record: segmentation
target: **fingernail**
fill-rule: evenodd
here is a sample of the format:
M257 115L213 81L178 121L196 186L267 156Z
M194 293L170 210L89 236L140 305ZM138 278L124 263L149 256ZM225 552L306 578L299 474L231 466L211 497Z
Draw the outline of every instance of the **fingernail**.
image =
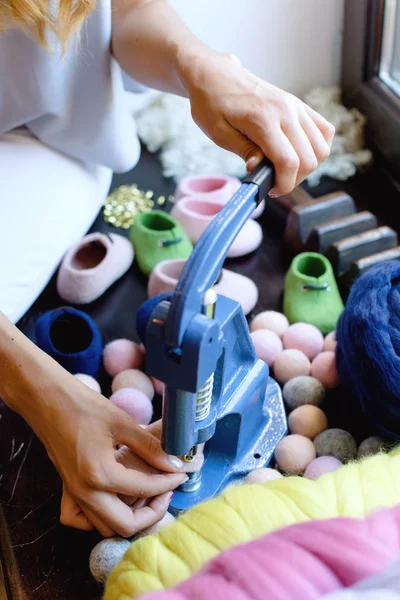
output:
M255 156L253 156L247 161L246 166L247 170L250 171L256 168L257 166L261 161L259 157Z
M277 198L279 195L277 194L275 189L274 188L269 192L268 196L273 199Z
M175 492L172 492L170 498L170 502L172 500L175 494L173 493Z
M174 456L169 456L169 461L172 465L174 468L179 469L183 467L183 463L178 457Z

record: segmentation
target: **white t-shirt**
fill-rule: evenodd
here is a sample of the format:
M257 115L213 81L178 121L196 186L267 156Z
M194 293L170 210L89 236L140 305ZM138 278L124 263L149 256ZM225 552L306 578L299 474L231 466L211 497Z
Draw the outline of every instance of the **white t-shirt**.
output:
M135 124L131 114L125 89L128 80L110 52L111 36L111 0L99 0L96 10L90 15L81 32L79 46L73 38L64 57L59 44L54 43L52 52L46 51L21 31L13 29L0 35L0 135L22 126L27 128L40 140L47 145L88 163L107 166L116 172L126 172L136 165L141 152ZM130 81L132 92L135 88L134 82Z

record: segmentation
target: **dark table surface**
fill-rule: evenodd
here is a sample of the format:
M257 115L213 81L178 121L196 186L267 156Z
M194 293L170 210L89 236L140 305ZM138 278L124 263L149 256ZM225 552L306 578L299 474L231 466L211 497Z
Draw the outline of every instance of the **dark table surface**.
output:
M91 549L100 539L97 534L80 532L61 526L59 522L59 507L61 495L60 480L43 447L24 421L2 404L0 411L0 550L8 593L0 598L39 600L100 600L103 591L90 576L88 560ZM254 313L269 309L280 310L284 276L292 258L283 247L281 223L266 213L260 220L264 230L264 241L256 253L247 258L230 262L227 267L251 277L259 287L259 301ZM136 311L146 299L146 280L134 266L130 271L100 299L85 309L98 324L104 337L104 343L122 337L137 340L135 325ZM310 192L315 196L345 188L354 198L359 208L370 208L379 218L399 231L399 222L390 208L399 201L399 193L394 190L381 168L377 165L366 174L357 176L345 184L327 180ZM174 192L174 182L163 178L157 158L144 151L139 166L131 173L113 178L113 187L128 183L136 183L141 189L152 189L157 194L167 195ZM353 432L359 440L369 433L355 406L342 394L332 394L328 404L328 415L331 427L340 426ZM43 312L63 304L56 292L53 279L19 325L23 332L32 339L36 320ZM100 214L92 230L110 231ZM104 378L103 392L107 394L108 381Z

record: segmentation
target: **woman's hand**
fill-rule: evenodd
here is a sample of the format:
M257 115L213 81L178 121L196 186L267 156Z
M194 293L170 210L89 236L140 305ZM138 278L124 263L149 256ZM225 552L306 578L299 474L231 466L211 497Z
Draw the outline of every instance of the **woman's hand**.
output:
M333 126L320 115L297 98L264 81L247 71L234 56L208 51L197 56L183 53L181 70L183 83L191 102L192 116L199 127L218 145L241 156L246 163L248 171L252 171L265 156L271 160L275 167L275 185L269 196L274 197L289 193L317 168L329 155L335 131Z
M31 398L37 409L29 420L47 449L48 454L61 476L67 496L63 498L61 519L64 524L85 529L96 528L105 538L117 534L127 537L158 522L165 514L172 496L172 491L188 477L179 471L183 465L177 457L169 457L162 451L159 439L134 422L126 413L117 408L108 400L87 387L77 379L55 365L54 370L47 373L47 385L53 385L51 400L44 408L40 398ZM116 446L126 446L139 461L141 468L127 468L116 459ZM136 511L121 500L122 495L146 501Z
M122 501L134 511L136 528L130 535L143 530L161 520L164 516L168 509L171 498L171 492L166 493L150 498L145 498L141 495L119 495ZM88 530L95 528L78 503L64 486L61 508L61 522L65 525L79 529ZM126 446L122 446L115 454L118 463L127 469L132 469L136 472L146 474L150 476L160 474L160 470L151 466L136 453ZM183 463L180 473L198 472L203 464L204 458L201 445L193 462L189 463ZM154 436L157 446L161 437L161 421L157 421L146 428L149 434ZM101 533L108 533L105 525ZM109 528L108 535L114 535L113 531Z

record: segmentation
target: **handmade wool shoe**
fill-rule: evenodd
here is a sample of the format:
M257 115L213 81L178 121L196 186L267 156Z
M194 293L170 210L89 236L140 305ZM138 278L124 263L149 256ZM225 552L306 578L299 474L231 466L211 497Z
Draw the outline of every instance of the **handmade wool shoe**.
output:
M222 204L226 204L238 190L242 182L237 178L224 175L191 175L182 179L177 187L175 194L177 202L184 197L191 196L203 197L203 199L218 202ZM265 202L263 201L255 210L252 216L255 219L261 216L264 210Z
M187 259L193 250L193 246L187 235L181 225L170 215L162 211L151 211L137 216L130 232L130 239L134 247L137 264L141 270L145 275L149 276L155 266L163 260L180 258Z
M177 204L175 204L171 213L173 217L179 221L193 244L196 244L210 223L223 207L223 203L219 203L209 200L204 200L202 196L183 197ZM263 236L261 226L254 219L249 219L245 224L233 243L226 257L232 258L244 256L254 251L260 246Z
M58 271L57 282L58 293L63 300L69 303L79 305L91 303L97 299L129 269L132 264L134 256L133 248L129 240L120 235L114 234L105 234L96 232L86 236L76 244L72 246L65 256Z
M222 269L221 275L214 288L217 293L237 301L241 304L244 314L247 315L253 310L257 303L258 299L258 289L254 282L250 279L244 276L228 270ZM185 264L186 260L177 259L164 261L158 264L153 271L149 279L148 286L148 296L151 298L160 294L174 291Z
M36 342L39 348L49 355L68 371L72 374L85 374L96 378L100 368L102 352L102 337L99 329L94 321L86 313L67 307L53 310L46 313L39 318L36 324Z
M310 252L297 255L293 260L285 279L283 307L283 311L290 323L303 322L315 325L324 335L335 330L338 319L344 307L336 282L331 264L327 258L320 254Z

